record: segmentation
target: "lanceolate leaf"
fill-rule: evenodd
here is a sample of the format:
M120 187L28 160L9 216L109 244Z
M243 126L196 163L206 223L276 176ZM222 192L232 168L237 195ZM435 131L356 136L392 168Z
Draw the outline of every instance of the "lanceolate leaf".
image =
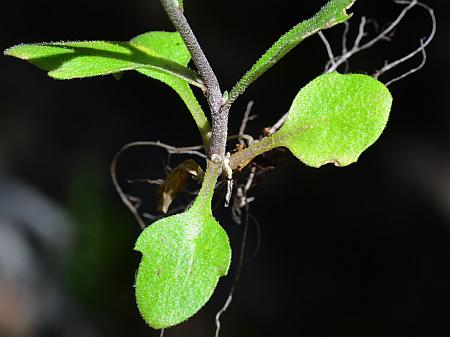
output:
M160 220L143 231L136 243L135 249L142 253L142 258L136 278L136 298L139 309L143 317L150 326L158 329L172 326L181 323L196 313L207 302L216 286L219 278L227 274L231 258L231 251L227 234L213 217L211 211L211 200L216 180L221 171L221 165L209 163L200 194L191 208L186 212Z
M144 52L131 44L126 42L88 41L81 41L79 42L65 42L30 44L17 45L6 50L5 55L13 56L28 61L40 68L48 71L50 76L56 79L70 79L112 74L128 70L132 70L140 68L153 69L161 72L181 79L199 87L204 87L197 73L171 60L159 56L156 51L148 52Z
M288 147L296 157L309 166L318 167L327 163L333 163L338 166L345 166L357 161L359 155L377 140L386 126L392 103L392 97L389 91L382 83L367 75L352 74L344 75L335 72L320 76L302 88L292 104L285 124L273 137L278 144Z
M26 60L40 68L48 71L49 76L58 79L67 79L80 78L111 74L118 78L127 70L134 70L165 83L171 87L178 93L189 109L206 143L208 142L207 135L210 130L209 123L202 109L188 84L197 86L204 90L204 85L197 73L187 68L191 56L179 34L175 32L150 32L138 36L129 42L86 41L82 42L68 42L29 44L23 44L7 49L4 54Z
M145 53L153 54L156 49L158 56L172 60L181 66L186 67L191 59L191 56L180 35L176 32L150 32L139 35L130 41L131 45ZM183 100L190 111L206 144L208 142L207 135L210 130L209 122L190 87L184 80L170 75L154 69L146 68L140 68L136 70L145 75L163 82L173 88Z
M231 106L238 96L244 92L248 86L275 64L284 56L306 38L321 30L332 27L349 19L351 15L347 14L346 10L352 6L355 0L331 0L313 17L300 23L294 27L279 39L252 67L234 87L230 92L226 106Z

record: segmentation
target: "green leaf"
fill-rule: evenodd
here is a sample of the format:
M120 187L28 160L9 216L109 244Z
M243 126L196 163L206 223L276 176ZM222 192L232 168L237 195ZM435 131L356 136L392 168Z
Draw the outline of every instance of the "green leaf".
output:
M154 50L157 50L159 56L173 61L181 66L186 67L190 61L191 56L186 46L179 33L175 32L148 32L131 39L130 44L146 53L153 53ZM161 72L157 70L145 68L140 68L136 70L145 75L162 82L174 89L185 103L192 115L197 125L204 140L205 144L208 142L207 135L210 130L210 126L205 114L188 84L183 80Z
M126 42L88 41L68 42L29 44L18 45L5 50L5 55L13 56L25 60L38 67L49 72L49 76L58 79L68 79L81 78L112 74L123 71L143 68L157 70L188 82L192 84L203 88L203 84L197 73L167 58L160 57L156 51L147 49L145 52Z
M279 146L285 146L290 149L293 154L304 163L313 167L319 167L327 163L333 163L338 166L345 166L357 161L359 155L377 140L386 126L392 103L392 97L389 91L382 83L367 75L353 74L342 75L335 72L319 76L300 90L291 107L286 121L282 128L272 136L275 143Z
M125 70L135 70L152 78L162 81L174 89L182 99L190 111L202 135L205 144L207 144L210 130L209 122L188 83L199 87L205 91L203 83L198 74L187 67L191 57L189 52L179 34L175 32L150 32L135 37L129 42L111 42L101 41L69 42L30 44L23 44L7 49L4 54L26 60L42 69L49 71L50 76L57 79L67 79L80 78L111 74L119 79Z
M211 200L217 178L221 170L221 166L210 161L200 193L193 205L189 210L183 213L162 219L145 229L137 240L135 248L143 254L136 278L136 297L139 310L147 323L154 328L158 329L172 326L180 323L192 316L207 302L215 288L220 277L227 274L231 258L231 251L227 234L213 217L211 210Z
M247 87L280 60L284 56L306 38L322 30L330 28L337 24L344 22L349 19L351 15L347 14L346 10L352 6L355 0L331 0L315 15L311 18L296 25L276 42L272 46L252 67L233 88L230 93L225 107L230 107L237 97L245 91Z

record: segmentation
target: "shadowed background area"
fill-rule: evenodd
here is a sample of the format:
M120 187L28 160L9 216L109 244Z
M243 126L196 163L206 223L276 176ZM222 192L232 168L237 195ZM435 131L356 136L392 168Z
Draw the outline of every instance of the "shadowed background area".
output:
M256 257L246 263L232 304L222 318L221 336L298 336L311 337L450 336L450 164L449 100L450 84L450 29L449 4L443 1L427 0L438 16L438 32L429 48L427 65L420 72L390 87L395 100L388 127L378 142L361 156L359 163L345 168L308 168L289 156L251 192L256 198L250 210L261 226L261 244ZM158 336L160 332L149 329L140 317L134 301L134 278L140 256L132 249L140 230L113 189L108 166L119 147L133 140L160 140L177 146L199 144L201 140L187 110L173 91L137 73L126 73L119 82L111 76L83 80L53 81L42 71L19 60L2 56L0 62L2 76L0 108L0 337L81 337ZM68 40L126 40L150 30L173 30L157 0L64 2L48 1L9 1L2 5L0 50L19 43ZM313 15L326 1L279 2L250 0L242 1L184 0L186 14L225 90L230 88L273 41L299 21ZM248 132L257 136L286 112L299 89L323 71L328 56L318 35L306 40L254 84L231 108L231 133L237 133L247 102L254 99L253 113L259 117L249 123ZM352 58L349 71L371 74L385 63L413 50L430 30L430 21L425 12L416 8L405 19L391 42L384 42ZM143 178L164 179L165 152L153 149L135 149L122 156L118 173L128 191L142 196L149 210L155 205L154 187L146 184L126 184L125 179ZM225 302L235 270L237 255L229 277L221 281L212 299L198 315L181 325L166 331L165 336L214 336L214 315ZM352 10L350 41L356 36L360 15L376 19L382 28L396 17L402 7L390 1L358 0ZM228 211L217 211L218 218L229 234L236 255L244 228L231 223ZM338 52L343 25L324 32ZM257 232L253 221L249 228L247 256L251 256L257 244ZM385 82L421 62L420 57L380 79Z

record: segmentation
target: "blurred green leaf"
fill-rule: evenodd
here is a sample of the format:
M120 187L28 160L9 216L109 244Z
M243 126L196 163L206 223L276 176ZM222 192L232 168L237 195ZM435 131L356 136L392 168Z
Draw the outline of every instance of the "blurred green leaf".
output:
M229 107L237 98L241 94L245 91L247 87L280 60L284 56L306 38L316 33L321 30L330 28L337 24L344 22L349 19L351 15L347 14L346 10L352 6L355 0L331 0L318 12L311 18L298 24L285 34L276 42L272 46L252 67L233 88L230 93L226 105Z
M196 200L191 208L183 213L162 219L145 229L137 240L135 248L143 254L136 278L136 298L139 309L143 317L150 326L158 329L172 326L182 322L192 316L207 302L215 288L219 278L227 274L231 258L231 251L228 236L212 215L211 208L211 200L217 178L221 171L221 166L213 163L209 163L202 188Z
M126 293L126 285L130 283L130 278L125 272L117 276L117 268L129 265L129 245L136 232L134 227L127 225L127 215L120 206L118 202L111 202L110 182L105 172L105 168L108 163L98 158L102 156L96 151L90 152L85 150L74 156L70 166L66 202L66 207L73 221L74 239L62 267L61 276L72 295L76 296L79 304L84 306L90 313L109 315L117 309L117 298L111 297L111 291L117 294L121 292ZM131 265L128 271L132 272Z
M286 121L282 128L272 136L275 142L280 146L285 146L291 150L294 155L304 163L310 166L319 167L327 163L333 163L338 166L345 166L357 161L359 155L377 140L386 126L392 103L392 97L389 91L382 83L367 75L354 74L342 75L335 72L319 76L300 90L291 107Z

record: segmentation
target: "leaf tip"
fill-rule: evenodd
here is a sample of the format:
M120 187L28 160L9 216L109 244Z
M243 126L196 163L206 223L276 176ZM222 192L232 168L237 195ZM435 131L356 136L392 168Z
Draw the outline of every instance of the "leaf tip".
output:
M146 227L141 233L135 243L133 250L137 251L143 254L145 249L146 243L148 241L147 236L148 238L148 231L150 227Z
M344 12L352 7L356 1L357 0L346 0L349 1L346 7L345 8ZM351 14L353 13L349 14L349 15L353 15Z
M6 49L3 53L6 56L10 56L25 60L28 60L28 56L26 54L22 53L20 53L20 49L26 44L20 44L13 46Z
M15 47L10 47L6 49L3 51L3 54L6 56L11 56L11 52L12 48L13 48Z
M350 19L353 15L353 13L348 13L347 11L353 6L356 1L357 0L346 0L347 3L345 7L342 9L341 18L339 18L338 22L341 23L346 21Z

